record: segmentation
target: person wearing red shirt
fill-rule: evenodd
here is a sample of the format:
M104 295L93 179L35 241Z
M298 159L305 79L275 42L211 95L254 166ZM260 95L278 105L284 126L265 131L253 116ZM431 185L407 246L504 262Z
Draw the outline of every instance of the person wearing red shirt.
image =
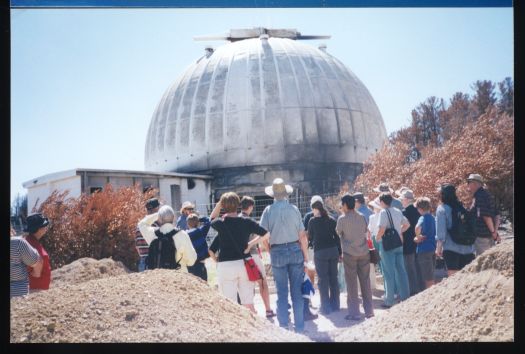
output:
M28 216L26 231L27 231L26 240L29 244L37 250L40 256L43 261L43 265L40 277L35 277L30 274L29 277L29 288L30 292L49 289L49 287L51 280L51 270L49 258L49 255L40 242L40 239L46 234L49 223L48 219L41 214L39 213Z

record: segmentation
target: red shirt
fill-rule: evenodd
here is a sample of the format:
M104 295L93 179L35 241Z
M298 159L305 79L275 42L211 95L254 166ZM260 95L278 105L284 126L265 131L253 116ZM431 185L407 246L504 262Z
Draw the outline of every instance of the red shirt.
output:
M30 275L29 276L29 289L40 289L45 290L49 289L49 287L51 280L51 269L49 260L49 256L47 252L39 241L32 235L26 236L26 239L38 252L43 261L43 266L41 275L38 279ZM29 266L28 271L29 272L33 271Z

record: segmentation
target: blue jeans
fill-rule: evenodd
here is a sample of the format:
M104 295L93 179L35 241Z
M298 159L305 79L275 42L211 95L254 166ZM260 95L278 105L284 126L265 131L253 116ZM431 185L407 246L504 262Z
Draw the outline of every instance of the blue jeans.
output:
M382 259L384 267L383 268L383 273L385 284L386 297L385 304L391 306L394 304L394 290L397 290L401 300L404 300L408 298L410 294L408 276L404 264L403 247L401 246L389 251L385 251L383 248L382 243L380 243L380 255Z
M304 277L304 258L298 243L281 245L272 245L270 251L272 270L277 291L277 317L280 327L288 328L288 281L290 284L290 292L294 316L295 330L301 333L304 329L304 319L302 289L302 284Z
M139 261L138 262L138 272L144 272L142 271L146 270L146 258L148 257L140 257Z

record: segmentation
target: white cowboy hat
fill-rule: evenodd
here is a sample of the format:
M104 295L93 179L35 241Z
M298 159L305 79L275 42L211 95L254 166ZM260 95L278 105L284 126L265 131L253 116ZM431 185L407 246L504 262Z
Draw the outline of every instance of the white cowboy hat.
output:
M377 209L381 209L382 208L379 202L379 200L380 199L376 198L374 199L367 204L372 207Z
M399 197L401 196L404 190L409 190L411 189L405 186L402 186L401 188L395 191L395 194Z
M286 194L287 195L291 194L293 192L293 188L289 185L285 185L285 184L282 178L276 178L275 180L274 178L272 185L270 186L265 187L265 192L268 196L272 197Z

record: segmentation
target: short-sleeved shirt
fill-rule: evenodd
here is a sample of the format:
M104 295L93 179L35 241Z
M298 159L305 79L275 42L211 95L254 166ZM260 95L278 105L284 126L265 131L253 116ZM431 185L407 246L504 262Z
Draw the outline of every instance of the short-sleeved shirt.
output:
M382 209L379 215L379 227L383 227L386 229L390 228L390 224L389 219L387 214L387 210L389 211L392 217L393 225L399 235L402 235L401 229L403 224L410 224L406 217L402 214L401 210L394 207L390 207L387 209Z
M342 255L341 248L341 244L339 236L336 232L336 221L332 217L329 216L325 217L314 217L310 218L308 226L308 230L309 236L312 240L314 251L318 251L324 249L335 247L337 247L339 255Z
M20 237L12 237L10 241L10 297L27 295L29 291L29 276L27 266L33 266L40 258L38 251L31 246L26 240Z
M426 213L420 217L416 226L421 228L421 235L426 237L423 241L417 244L417 253L432 252L436 251L436 225L434 217L430 213Z
M368 226L370 216L373 214L373 210L372 212L367 206L363 204L356 210L364 216L367 224Z
M477 217L476 220L476 236L481 237L488 238L492 236L490 231L487 226L483 218L484 216L488 216L494 219L496 215L496 212L493 197L481 186L474 194L473 207Z
M436 210L436 239L443 242L443 250L451 251L463 255L465 255L474 253L475 245L462 245L455 243L450 235L449 231L452 227L452 209L449 205L445 204L440 204Z
M408 205L402 212L409 222L410 226L403 234L403 254L413 254L416 252L416 248L417 244L413 240L415 236L415 227L421 215L419 213L413 204Z
M289 243L294 242L299 240L299 232L305 230L305 229L301 215L297 207L286 200L274 200L274 203L266 207L263 212L260 220L260 224L262 227L270 232L270 245Z
M267 230L262 227L250 218L240 217L225 217L216 219L211 223L211 227L215 229L218 233L209 248L213 253L219 251L218 262L230 261L243 259L245 256L244 251L246 248L251 234L255 234L263 236L267 233Z
M252 256L255 255L259 255L260 250L258 244L250 249L250 253ZM242 211L240 212L238 216L241 217L248 218L253 220L249 215ZM255 237L259 236L257 235L252 233L250 236L249 241L252 241Z
M337 221L336 230L341 239L342 248L342 252L354 256L359 257L367 254L369 251L367 240L367 224L363 215L355 211L339 216Z

